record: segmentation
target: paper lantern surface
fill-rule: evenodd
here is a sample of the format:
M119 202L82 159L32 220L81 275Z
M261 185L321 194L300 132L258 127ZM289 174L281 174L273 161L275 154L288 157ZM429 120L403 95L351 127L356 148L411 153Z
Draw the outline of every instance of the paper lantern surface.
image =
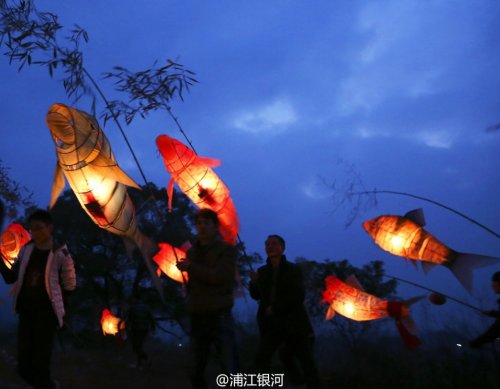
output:
M423 268L427 271L436 265L442 265L449 268L468 291L472 291L472 269L499 263L500 258L475 254L467 254L458 252L448 247L423 228L424 223L418 215L423 216L423 212L419 209L407 213L404 217L393 215L383 215L363 223L363 227L366 231L382 249L398 256L421 261Z
M137 230L134 207L126 190L126 185L137 188L137 184L124 172L118 166L108 140L94 118L85 112L60 104L54 104L49 109L46 120L54 141L58 158L50 205L52 207L63 189L65 177L84 210L98 226L115 234L128 236L134 240Z
M331 308L336 312L350 319L357 321L364 321L380 319L389 316L388 307L388 301L383 300L347 284L343 282L338 278L334 276L328 276L325 281L326 288L323 294L323 301L329 303Z
M219 161L212 159L197 156L194 152L185 145L177 140L166 135L161 135L156 138L157 146L163 158L166 169L172 176L168 186L169 205L171 209L174 181L179 187L193 202L197 207L210 209L217 213L220 224L219 230L226 243L235 244L239 228L239 223L235 207L230 195L229 190L211 168L218 165Z
M359 282L352 276L347 279L347 283L343 282L335 276L328 276L325 280L326 289L323 292L323 302L330 304L326 316L327 321L332 318L336 312L347 318L357 321L365 321L381 319L387 317L395 318L395 323L402 339L409 348L418 347L421 343L415 333L417 328L409 314L409 306L424 297L419 297L412 299L407 302L389 301L378 298L359 289Z
M160 270L170 278L178 282L182 283L188 280L188 273L179 271L179 270L176 266L177 262L181 260L186 258L186 252L180 248L176 248L171 245L167 243L159 243L158 245L160 249L158 253L153 257L153 261L158 265Z
M101 328L104 335L116 335L119 331L124 329L125 324L121 319L113 315L110 310L104 309L102 312L100 323L101 321Z
M22 247L32 239L29 233L21 224L17 223L11 223L5 230L2 234L0 238L0 251L2 259L7 267L10 269L12 266L16 258L17 258Z

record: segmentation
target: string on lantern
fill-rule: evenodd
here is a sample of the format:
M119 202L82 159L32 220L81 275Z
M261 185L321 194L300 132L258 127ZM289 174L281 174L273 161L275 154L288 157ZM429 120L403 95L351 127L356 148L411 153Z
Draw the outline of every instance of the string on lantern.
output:
M441 295L445 297L450 300L454 301L478 312L482 312L482 310L476 307L464 302L446 294L413 282L401 278L386 274L382 276L389 278L405 283L409 284L416 287Z

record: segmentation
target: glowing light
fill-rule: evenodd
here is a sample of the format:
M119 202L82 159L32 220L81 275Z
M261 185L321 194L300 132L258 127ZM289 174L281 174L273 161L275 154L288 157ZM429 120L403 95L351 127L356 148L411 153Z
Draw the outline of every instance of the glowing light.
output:
M101 327L104 335L116 335L120 330L124 329L124 322L119 318L113 315L110 310L104 309L102 313L101 320Z
M400 236L396 235L391 238L392 249L399 252L402 251L404 243L404 241Z
M25 230L21 224L15 223L11 223L5 230L2 234L0 238L0 253L5 265L10 269L11 268L21 249L31 238L29 232Z
M167 243L160 243L158 244L160 251L153 257L153 261L158 265L160 270L170 278L176 281L181 283L188 280L188 276L187 272L182 272L176 267L176 263L186 257L186 253L183 249L176 248L171 245Z
M354 304L353 304L349 302L344 305L345 313L348 315L352 315L354 313L355 309Z

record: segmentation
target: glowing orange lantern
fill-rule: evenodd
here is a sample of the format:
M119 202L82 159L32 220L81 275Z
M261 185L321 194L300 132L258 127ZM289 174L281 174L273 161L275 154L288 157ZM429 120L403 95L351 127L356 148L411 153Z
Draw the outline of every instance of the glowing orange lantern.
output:
M110 310L104 309L102 313L100 323L101 321L101 327L104 335L116 335L117 333L125 328L125 323L119 318L113 315Z
M188 280L188 272L181 272L176 266L177 262L181 260L186 258L186 252L182 249L176 248L171 245L167 243L160 243L158 244L160 251L153 257L153 261L155 261L159 267L159 271L163 272L165 274L170 278L178 282L182 283Z
M239 228L239 223L237 215L229 190L211 168L220 165L220 161L197 156L194 152L181 142L166 135L161 135L156 138L156 143L163 158L166 169L172 176L167 188L169 199L169 206L171 210L174 181L179 187L193 202L197 206L201 208L208 208L217 213L220 223L219 231L224 240L230 244L235 244Z
M395 319L397 327L406 345L413 348L417 346L421 343L414 334L416 330L414 323L409 314L409 306L424 297L422 296L414 298L405 302L387 301L376 297L361 290L361 286L354 276L349 276L345 283L334 276L328 276L325 281L326 288L323 292L323 302L330 304L326 314L326 319L329 320L334 316L336 312L347 318L357 321L367 321L390 317Z
M160 294L163 298L162 290L153 268L151 257L156 248L154 244L139 231L135 217L135 209L125 186L140 188L117 164L109 142L96 120L91 115L62 104L54 104L49 109L46 120L55 144L58 160L52 192L50 207L54 205L65 185L64 176L84 210L99 227L132 240L140 250L153 280Z
M427 271L436 265L442 265L448 267L462 284L470 292L472 288L472 269L493 264L498 262L500 258L471 254L465 254L454 251L442 243L432 235L422 228L425 224L422 210L418 209L407 213L404 217L392 215L383 215L363 223L363 227L379 246L390 253L410 259L423 261L421 266Z
M0 251L2 258L6 266L10 269L12 266L16 258L17 258L22 247L31 240L29 232L25 230L21 224L17 223L11 223L6 229L1 236Z

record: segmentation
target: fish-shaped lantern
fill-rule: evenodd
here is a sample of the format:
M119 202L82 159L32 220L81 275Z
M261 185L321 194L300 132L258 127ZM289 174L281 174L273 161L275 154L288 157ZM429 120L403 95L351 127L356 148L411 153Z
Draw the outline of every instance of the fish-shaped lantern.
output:
M211 168L221 164L218 160L197 156L195 152L179 141L166 135L161 135L156 138L157 146L163 158L166 169L172 176L167 187L169 199L169 206L171 210L174 181L179 187L193 202L197 206L201 208L208 208L217 213L219 220L219 230L225 242L235 245L239 227L239 223L234 204L230 196L229 190Z
M395 319L396 325L401 336L406 345L412 348L422 344L416 335L416 327L409 313L409 306L425 297L423 296L416 297L406 301L389 301L378 298L363 291L361 286L354 276L349 276L345 283L335 276L328 276L325 281L326 288L323 292L323 297L322 301L330 305L326 314L326 319L329 320L334 316L336 312L347 318L357 321L366 321L379 319L389 317Z
M186 258L186 251L182 248L177 248L167 243L159 243L158 245L160 249L158 253L153 257L153 261L155 261L158 266L158 271L160 271L167 275L170 278L178 282L182 283L188 280L188 272L182 272L175 266L178 262Z
M84 210L99 227L126 238L135 243L141 252L156 287L163 299L162 290L154 270L151 258L156 250L154 243L141 233L137 225L134 206L125 186L140 188L118 165L115 158L108 140L94 117L84 112L62 104L53 104L49 109L46 120L54 141L58 158L50 204L50 208L54 205L65 184L64 176Z
M425 271L429 271L436 265L442 265L449 268L464 287L470 292L472 291L473 277L472 273L473 269L497 263L500 259L495 257L462 253L455 251L448 247L422 228L426 224L422 209L416 209L402 216L390 215L383 215L362 223L366 231L382 249L395 255L404 257L413 260L420 260Z
M18 223L11 223L5 230L2 234L0 238L0 251L2 259L9 270L14 263L15 259L17 258L22 247L32 239L28 231L24 229L22 225Z
M111 311L107 308L102 311L101 319L100 321L102 330L104 335L116 335L117 333L125 328L125 323L119 318L113 315Z

